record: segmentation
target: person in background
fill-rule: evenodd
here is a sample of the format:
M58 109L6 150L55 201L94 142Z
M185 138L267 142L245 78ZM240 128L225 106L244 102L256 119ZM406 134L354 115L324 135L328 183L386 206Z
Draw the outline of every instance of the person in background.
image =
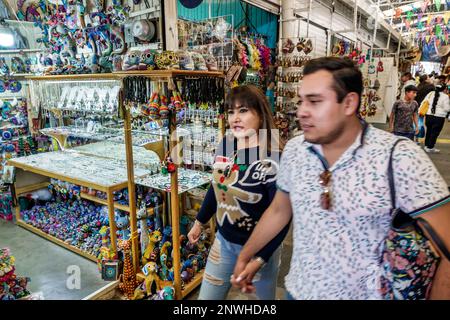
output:
M428 75L425 74L420 77L420 83L417 88L417 94L415 99L420 107L420 106L422 102L429 93L435 89L434 85L430 82Z
M402 84L403 82L403 86L401 91L400 100L403 100L405 95L405 89L406 87L411 85L415 86L416 84L416 83L412 76L411 72L405 72L401 78Z
M425 137L425 145L424 150L428 153L438 153L441 151L435 148L436 141L440 134L443 128L445 121L445 119L450 111L450 102L448 94L448 88L445 86L436 86L436 89L428 94L424 100L427 100L429 104L429 107L425 117L426 134Z
M420 84L420 79L421 75L419 71L418 70L415 74L414 81L415 79L416 85L418 85Z
M419 133L418 118L418 111L419 107L418 102L414 100L416 96L418 89L414 85L410 85L405 88L405 95L403 99L398 101L394 103L390 117L390 131L396 135L406 137L414 141L414 136Z
M275 114L275 91L274 93L275 87L275 82L272 81L267 88L266 92L266 96L268 100L270 108L272 112L272 114Z
M225 104L231 135L227 135L219 146L213 167L213 180L204 200L193 227L188 234L188 238L191 243L197 242L201 234L202 228L214 215L217 222L218 232L209 253L198 299L203 300L225 300L231 285L230 280L238 255L264 212L271 203L276 192L276 178L280 153L282 149L266 97L262 91L254 86L248 85L233 88L227 96ZM281 244L287 233L289 226L287 225L275 238L258 251L250 265L255 270L260 270L260 279L254 283L257 287L256 294L260 299L269 300L275 299L277 277L280 260Z
M297 113L304 134L293 138L287 144L282 155L277 180L278 190L272 203L263 215L240 253L232 280L233 285L245 292L252 292L254 272L251 259L287 225L292 217L293 235L292 255L289 272L284 281L288 299L311 300L350 300L383 299L382 294L375 284L380 280L378 273L381 267L381 246L390 231L392 207L388 175L389 157L393 154L393 170L397 206L414 218L420 217L427 221L450 249L450 195L447 184L423 150L407 139L397 137L374 127L361 119L359 115L363 85L363 75L351 60L331 57L310 60L305 66L302 85L299 89L299 102ZM450 262L443 257L436 272L430 295L432 299L450 299Z

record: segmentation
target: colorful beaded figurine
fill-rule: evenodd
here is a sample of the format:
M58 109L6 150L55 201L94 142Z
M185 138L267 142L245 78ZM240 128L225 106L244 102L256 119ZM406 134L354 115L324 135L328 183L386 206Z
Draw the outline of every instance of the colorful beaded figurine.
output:
M126 295L127 299L132 299L136 288L138 285L134 271L132 262L131 257L131 241L129 240L123 241L119 240L119 248L123 253L123 260L124 264L123 269L123 273L120 277L119 289Z

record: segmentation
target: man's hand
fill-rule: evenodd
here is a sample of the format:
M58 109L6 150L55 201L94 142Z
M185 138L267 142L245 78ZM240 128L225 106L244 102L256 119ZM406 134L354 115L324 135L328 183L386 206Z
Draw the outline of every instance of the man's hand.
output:
M230 279L233 286L237 288L240 288L243 293L254 293L256 289L253 284L253 279L256 274L261 268L263 264L257 260L244 260L239 257L235 267L234 272Z

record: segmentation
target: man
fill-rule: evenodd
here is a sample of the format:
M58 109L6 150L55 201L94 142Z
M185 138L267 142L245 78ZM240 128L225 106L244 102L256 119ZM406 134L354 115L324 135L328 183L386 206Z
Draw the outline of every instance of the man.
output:
M405 88L410 85L416 85L416 83L412 76L411 72L407 72L403 74L401 78L402 84L403 84L401 92L400 97L399 99L403 99L405 94Z
M420 77L420 82L417 88L418 89L417 94L415 99L420 107L420 106L424 99L428 94L429 93L435 89L434 85L431 82L428 77L429 76L425 74Z
M252 291L252 280L260 267L252 257L278 233L293 218L293 249L290 270L284 282L290 299L381 299L380 291L370 284L380 267L381 248L390 227L391 200L387 172L388 160L393 146L398 137L373 127L360 120L358 113L363 85L361 72L349 60L328 57L311 60L304 68L304 77L299 92L299 107L296 113L305 134L289 140L282 155L277 180L278 190L272 203L263 215L240 254L231 281L245 292ZM398 207L414 217L419 216L427 220L450 249L450 194L445 182L425 153L412 142L405 139L396 145L393 157L393 168ZM450 263L443 258L437 271L431 294L432 298L450 299Z
M417 89L414 85L410 85L405 88L405 95L403 100L400 100L394 103L390 117L390 131L396 135L406 137L414 141L414 136L419 133L418 118L418 111L419 107L418 103L414 100L417 93Z

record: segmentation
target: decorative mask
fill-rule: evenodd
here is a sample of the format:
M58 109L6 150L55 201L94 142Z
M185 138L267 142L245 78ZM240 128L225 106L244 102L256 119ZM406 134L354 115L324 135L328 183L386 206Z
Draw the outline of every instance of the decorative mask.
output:
M213 55L209 54L204 54L203 57L206 63L206 65L209 71L216 71L218 70L218 66L216 58Z
M137 50L127 52L124 58L122 68L123 71L135 70L139 69L139 65L141 57L141 52Z
M142 52L140 62L140 69L154 70L156 65L155 64L155 57L156 51L148 49L147 49Z
M191 55L188 51L183 51L181 50L177 52L177 53L179 60L180 69L185 70L193 70L195 69L194 62Z
M193 61L194 59L195 70L205 71L209 70L208 69L206 65L205 59L203 57L200 53L193 53L192 55Z
M179 69L179 61L178 57L176 53L172 51L165 51L161 53L156 55L155 60L156 66L157 64L158 69L164 70L171 69Z

